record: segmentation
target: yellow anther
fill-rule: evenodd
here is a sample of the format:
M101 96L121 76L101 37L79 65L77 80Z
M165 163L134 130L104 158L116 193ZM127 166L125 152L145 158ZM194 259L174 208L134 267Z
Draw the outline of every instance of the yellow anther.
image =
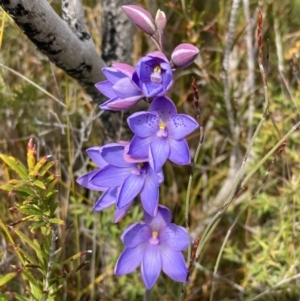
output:
M152 238L157 238L158 236L158 232L157 231L153 231L152 234Z
M159 124L159 129L161 130L165 130L166 126L166 124L162 122Z
M138 163L137 166L137 168L141 169L144 165L144 163Z
M160 66L156 66L154 69L154 72L157 73L161 73L161 67Z

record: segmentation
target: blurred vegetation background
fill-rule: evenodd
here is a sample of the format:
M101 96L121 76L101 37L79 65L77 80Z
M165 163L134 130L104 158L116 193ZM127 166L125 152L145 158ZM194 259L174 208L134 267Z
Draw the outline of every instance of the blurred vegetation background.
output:
M267 75L269 108L264 122L255 140L246 162L246 177L276 144L300 119L300 60L300 0L280 1L240 1L236 14L236 22L230 30L230 20L233 9L231 0L199 1L195 0L167 1L144 1L138 2L154 15L158 8L166 12L168 21L165 37L165 50L169 56L177 44L187 41L200 48L201 54L195 63L187 69L176 72L172 99L178 104L178 111L195 117L191 85L192 77L196 78L200 99L201 117L204 128L204 140L194 173L189 216L191 233L195 237L200 236L219 208L224 205L240 168L254 132L262 117L264 100L264 88L257 61L258 51L256 32L259 6L263 13L263 64ZM91 101L77 83L48 61L23 34L7 14L0 12L0 152L26 161L26 146L29 138L34 137L39 156L50 155L57 161L54 173L60 175L57 217L65 221L65 226L59 226L57 248L61 247L66 258L80 251L89 250L94 252L67 264L66 271L70 274L57 300L143 300L144 289L139 272L120 277L113 276L114 265L123 248L119 236L128 225L142 219L141 206L134 206L120 223L113 224L113 208L100 213L92 213L93 205L100 193L85 190L75 183L76 178L94 168L85 153L87 147L102 145L106 134L101 121L101 113L97 103ZM276 153L271 154L238 193L211 235L195 266L184 300L209 300L214 282L213 300L300 300L300 232L300 158L300 135L297 129L289 138L285 148L270 169L265 182L266 173ZM170 208L175 223L184 225L185 200L190 167L186 166L178 167L169 162L164 167L165 181L161 188L160 202ZM83 1L88 28L99 50L101 46L101 28L102 16L101 3L90 0ZM152 300L177 300L178 285L162 274L152 293ZM0 227L0 275L6 273L19 261ZM15 196L0 192L0 213L3 223L7 224L18 219L18 213L10 210L19 199ZM155 50L149 40L137 29L134 39L133 65L143 54ZM20 275L1 288L0 292L15 291L25 295L28 285ZM14 177L1 161L0 174L0 185ZM223 242L229 233L217 273L213 278L214 267ZM199 135L196 131L188 140L193 155L198 143ZM24 222L17 227L28 235L34 237ZM227 64L228 85L224 71L224 58L229 54ZM85 261L89 261L78 272L70 273ZM124 138L121 129L116 135L116 140ZM59 1L49 1L59 11ZM232 45L228 42L232 28ZM66 107L61 106L54 98L64 103ZM237 222L232 228L235 219L240 212ZM122 127L126 128L125 116ZM16 241L21 247L23 241Z

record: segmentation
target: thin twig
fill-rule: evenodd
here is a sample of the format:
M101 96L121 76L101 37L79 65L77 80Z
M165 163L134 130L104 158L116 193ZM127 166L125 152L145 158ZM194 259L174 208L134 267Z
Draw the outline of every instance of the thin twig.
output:
M246 88L249 92L250 96L248 106L248 123L249 127L247 135L247 142L249 143L253 134L253 127L252 123L253 121L254 113L255 105L254 107L255 77L255 62L254 53L255 51L253 43L253 36L252 38L253 30L253 22L250 17L249 6L249 0L243 0L244 15L246 20L247 25L246 30L246 36L245 36L247 48L247 58L248 74L246 82Z
M229 61L233 43L235 26L236 25L237 13L239 6L240 0L233 0L230 18L228 31L227 36L227 41L225 47L223 62L223 70L224 92L224 98L230 129L232 136L233 134L235 138L235 122L232 105L231 104L230 95L229 78L228 74L229 68Z

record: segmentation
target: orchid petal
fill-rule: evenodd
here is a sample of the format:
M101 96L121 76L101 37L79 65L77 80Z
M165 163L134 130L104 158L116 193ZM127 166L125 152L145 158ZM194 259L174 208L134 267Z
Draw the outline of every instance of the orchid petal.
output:
M115 98L117 96L114 90L113 89L113 85L107 80L108 81L103 81L95 84L95 87L104 95L109 98Z
M167 123L171 117L175 115L177 112L176 106L174 104L170 99L164 96L162 96L154 99L150 106L149 111L153 113L156 113L162 122Z
M80 185L88 189L98 191L102 191L108 189L105 187L101 186L92 184L90 181L93 177L99 173L100 169L97 169L82 176L77 179L76 182Z
M181 139L193 132L193 131L199 127L198 123L191 117L187 115L181 114L177 114L169 119L167 126L169 136L177 140Z
M127 77L121 79L112 86L113 89L115 93L119 98L123 99L135 97L139 96L141 99L143 96L141 92L133 83L128 77Z
M135 198L140 192L144 184L145 179L143 176L134 174L130 174L126 179L120 189L117 204L118 207L121 208L125 206Z
M158 245L154 245L148 244L146 249L145 250L141 266L141 271L143 280L147 289L151 289L156 282L160 274L162 266L162 262L160 252L160 246Z
M138 136L142 138L143 138L147 137L151 135L155 135L158 129L159 125L159 119L155 114L146 112L139 112L131 115L127 120L129 126L134 133Z
M161 83L157 83L149 81L142 84L142 89L145 96L151 98L149 97L153 97L159 94L160 93L165 93L163 87Z
M139 95L137 96L135 96L124 99L122 99L118 97L116 97L107 101L99 106L101 110L111 110L116 111L125 110L130 108L134 106L143 96Z
M134 73L135 69L134 67L124 63L120 63L116 62L118 63L113 63L112 66L116 69L121 72L128 77L131 78L133 73Z
M164 53L160 51L155 51L147 55L148 56L155 59L159 59L165 62L168 62L168 60Z
M99 167L103 167L107 165L107 163L103 158L101 155L101 153L102 147L90 147L92 148L88 148L86 151L91 160Z
M149 161L150 165L155 171L161 169L164 163L165 163L169 156L170 152L170 148L168 139L164 138L156 137L151 141L149 151Z
M116 203L118 189L116 188L109 188L96 202L94 206L93 211L97 211L95 212L101 211L111 206Z
M114 218L114 223L118 223L126 214L130 208L132 204L132 202L129 203L129 204L121 208L116 207Z
M146 176L145 183L140 195L142 204L145 211L150 215L155 216L157 213L158 204L159 196L159 188L158 177L157 175L152 169L148 168L148 171Z
M124 145L116 144L115 145L107 146L102 147L101 154L101 155L106 162L113 166L121 168L125 168L127 167L129 168L134 166L135 165L125 162L124 157Z
M185 139L177 140L170 138L169 139L170 151L169 160L170 160L174 163L180 165L185 165L190 164L191 161L189 148L187 143Z
M146 243L142 243L133 248L127 248L123 251L118 260L115 267L114 272L117 275L122 275L127 274L133 271L139 266L142 261L146 247Z
M109 165L101 169L96 175L91 178L91 182L93 185L97 185L101 187L109 187L107 188L121 186L126 178L131 174L132 168L120 168Z
M167 207L160 205L159 204L157 213L155 217L150 216L147 212L144 212L144 219L145 223L149 224L150 227L152 231L157 231L158 233L164 229L165 227L171 223L172 217L170 210Z
M109 67L104 67L102 70L102 71L106 77L108 81L112 84L114 84L121 79L125 77L125 75L121 72L116 69L117 68Z
M135 247L139 244L143 242L147 242L151 237L151 230L149 226L149 225L142 223L137 223L132 226L134 227L128 227L124 232L122 236L122 240L125 246L130 248L134 248Z
M186 282L187 280L188 271L185 262L184 258L181 252L174 251L173 249L165 245L161 247L162 267L163 272L169 276L169 277L175 281L182 282Z
M170 247L175 251L182 251L188 247L188 237L187 230L184 228L171 223L162 230L161 229L160 236L159 234L161 244L166 244Z
M148 153L150 144L153 139L153 137L141 138L135 135L132 139L129 146L128 155L132 156L133 157L148 157Z

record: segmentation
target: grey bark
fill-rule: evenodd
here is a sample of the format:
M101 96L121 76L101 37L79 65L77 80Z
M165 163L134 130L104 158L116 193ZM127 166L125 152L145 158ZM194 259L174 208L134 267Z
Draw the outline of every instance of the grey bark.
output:
M129 0L103 0L102 6L103 12L103 26L102 49L102 57L105 62L109 65L116 61L125 62L123 63L131 64L132 59L131 56L133 52L133 42L134 28L124 12L121 7L123 5L134 4L135 1Z
M46 0L0 0L0 4L5 11L11 16L24 33L37 47L45 55L56 65L63 70L69 75L78 81L79 83L94 100L98 101L103 100L103 96L95 89L94 84L104 79L101 69L106 65L101 57L97 54L94 44L89 34L85 31L85 27L79 22L79 28L76 28L76 22L75 25L76 33L74 33L74 28L70 28L67 23L59 17Z

